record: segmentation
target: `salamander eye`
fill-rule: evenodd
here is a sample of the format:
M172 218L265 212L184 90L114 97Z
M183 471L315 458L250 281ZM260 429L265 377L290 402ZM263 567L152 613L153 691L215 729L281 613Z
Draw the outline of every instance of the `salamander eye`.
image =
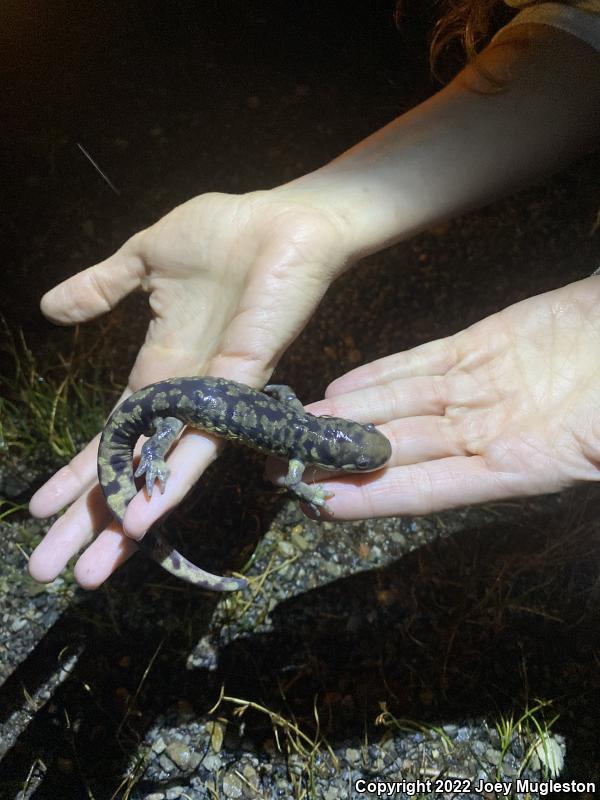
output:
M373 432L375 429L375 427L373 423L369 423L364 426L364 429L369 432Z
M356 460L356 464L358 468L365 468L369 466L369 460L367 456L363 454L360 454Z

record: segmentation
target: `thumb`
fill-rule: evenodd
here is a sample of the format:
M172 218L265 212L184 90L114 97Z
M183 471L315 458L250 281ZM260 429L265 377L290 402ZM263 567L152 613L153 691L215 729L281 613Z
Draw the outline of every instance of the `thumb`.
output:
M54 323L66 325L74 324L95 318L111 310L122 299L140 286L144 272L143 262L138 255L127 251L127 244L115 254L101 263L88 268L59 284L44 295L41 301L41 312Z

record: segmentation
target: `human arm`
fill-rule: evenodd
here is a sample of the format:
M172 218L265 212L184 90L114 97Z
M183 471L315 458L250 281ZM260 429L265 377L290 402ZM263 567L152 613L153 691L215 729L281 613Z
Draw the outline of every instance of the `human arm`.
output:
M308 200L324 197L351 232L350 252L356 257L379 250L471 208L478 207L556 170L598 145L600 138L600 54L585 42L561 30L546 25L530 24L511 27L498 35L477 61L464 69L448 86L341 155L328 165L281 188L303 194ZM479 70L491 74L504 84L496 91Z
M188 202L130 240L115 255L55 288L43 299L43 313L61 324L80 322L110 310L124 295L138 288L148 291L154 317L130 378L128 392L169 375L207 373L229 377L258 386L265 382L280 355L305 324L331 281L358 258L489 199L558 166L590 145L598 100L598 80L591 48L568 35L540 26L527 26L528 47L513 33L505 43L502 36L483 57L488 70L495 65L512 78L501 93L481 93L478 73L471 67L438 94L320 170L274 190L237 197L205 195ZM109 522L98 492L95 474L96 441L92 443L33 496L31 510L37 516L47 516L70 504L31 557L30 570L38 580L52 580L74 553L89 544L76 566L76 577L84 587L97 587L136 547ZM187 433L170 458L172 477L166 495L155 494L150 503L142 493L132 501L125 521L130 535L139 538L151 523L179 501L215 455L215 443L200 434Z

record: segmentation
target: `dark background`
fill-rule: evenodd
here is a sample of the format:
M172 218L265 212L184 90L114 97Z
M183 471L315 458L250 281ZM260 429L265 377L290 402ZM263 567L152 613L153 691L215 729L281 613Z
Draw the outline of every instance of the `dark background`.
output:
M41 294L60 280L106 257L130 235L189 197L210 190L238 192L277 185L316 168L436 90L427 61L428 37L438 10L433 2L407 2L400 31L393 22L394 0L335 3L262 0L255 2L118 2L87 0L77 3L7 2L0 8L0 29L4 38L0 76L3 101L2 172L6 196L3 205L3 288L0 311L35 337L60 335L43 323L37 309ZM396 263L404 262L405 286L410 286L412 312L433 300L430 288L437 285L442 298L448 281L453 304L462 309L457 324L464 325L464 311L477 298L480 316L513 300L585 275L597 265L597 246L590 237L597 206L598 160L589 156L543 185L457 222L443 246L449 264L430 273L422 299L414 241L394 249ZM77 148L80 142L119 190L116 195ZM428 337L457 329L451 318ZM419 338L426 334L415 317ZM490 303L480 303L491 288Z
M392 21L394 2L182 2L6 2L0 7L2 127L2 257L0 309L12 328L21 325L35 352L56 351L71 335L45 322L37 309L42 293L64 278L106 257L128 237L181 202L203 191L240 192L277 185L318 167L436 90L429 76L427 41L437 8L432 2L408 2L400 32ZM335 285L307 330L283 359L278 377L293 385L304 401L319 398L328 381L355 365L454 332L515 301L583 277L600 265L598 237L591 234L598 209L598 158L586 155L555 177L369 258ZM457 662L449 692L435 694L436 707L423 709L415 692L402 710L416 718L451 720L483 714L497 718L496 701L508 709L522 683L516 666L523 637L527 644L531 696L567 696L561 722L570 722L578 767L596 762L595 708L587 701L588 675L596 674L590 620L567 592L556 592L547 605L557 618L527 624L520 633L508 616L500 647L492 623L484 629L488 650L474 638L452 652ZM90 684L109 706L119 679L116 653L131 657L138 675L154 650L153 631L168 605L131 597L140 587L141 559L133 561L110 585L119 597L115 615L128 636L101 638L72 612L33 630L40 643L15 671L5 692L7 709L22 698L22 685L31 691L66 644L80 639L87 652L65 694L68 709L82 708L83 732L94 731L96 710L81 687ZM309 625L301 629L293 615L333 608L343 617L353 605L371 609L377 573L341 580L295 597L268 645L251 639L252 658L232 658L251 690L271 680L269 652L277 652L294 664L309 641ZM141 733L178 697L188 673L173 657L190 646L175 629L160 670L145 687ZM240 465L232 456L214 481L227 496L215 495L213 519L222 520L232 542L248 521L248 482L256 483L256 466L244 473L245 494L238 492ZM51 702L33 721L4 767L4 774L29 768L31 752L69 752L67 732L54 740ZM333 686L347 670L358 686L363 680L359 654L345 648L369 648L369 637L337 638L333 621L318 643ZM126 376L145 326L144 298L117 310L113 363L121 378ZM425 624L435 626L423 609L436 584L414 577L432 555L419 551L392 566L388 583L412 599ZM448 627L443 618L418 656L425 686L437 687ZM441 552L453 581L478 523L466 522L454 556ZM412 654L414 643L398 634L389 661L396 664ZM104 593L86 595L86 609L104 620L108 613ZM77 148L79 141L119 190L115 194ZM505 552L512 552L529 537L511 526ZM572 579L585 605L594 576ZM205 623L193 598L194 637L199 638ZM312 685L305 695L297 691L302 711L311 716ZM402 626L403 616L395 607L381 627ZM560 670L560 659L574 662L569 683ZM482 537L502 549L504 531ZM109 725L96 737L108 746L114 738ZM183 602L174 594L173 615L184 617ZM467 595L459 579L455 602L458 607ZM228 524L228 508L234 507L241 520ZM455 605L444 600L439 606L452 617ZM588 733L576 740L584 712ZM569 703L581 690L581 698L569 718ZM97 740L91 741L88 760L94 764ZM583 626L562 624L562 619L583 619ZM544 584L543 565L531 580ZM8 655L21 657L13 638ZM494 583L482 575L482 594ZM52 779L59 783L65 777L55 769ZM400 666L397 685L406 681ZM218 566L232 565L229 555Z
M429 15L420 4L406 16L403 33L399 35L392 18L394 2L341 3L237 2L59 2L8 2L0 11L0 24L4 37L1 93L5 103L3 150L6 199L5 288L3 311L11 318L33 315L40 295L57 281L108 254L128 236L188 197L209 190L239 192L276 185L321 165L431 91L426 59L426 37ZM80 142L121 192L117 197L76 148Z

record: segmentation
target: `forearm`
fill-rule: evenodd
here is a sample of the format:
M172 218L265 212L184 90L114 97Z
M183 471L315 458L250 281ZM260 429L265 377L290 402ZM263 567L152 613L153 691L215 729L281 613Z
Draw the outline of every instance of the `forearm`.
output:
M348 261L352 260L416 233L441 220L486 203L560 167L573 158L593 148L600 124L600 56L588 45L564 32L542 25L523 25L506 30L479 58L482 67L507 83L501 91L493 91L472 65L466 68L454 81L431 98L389 124L324 167L283 187L326 206L339 217L348 233Z

